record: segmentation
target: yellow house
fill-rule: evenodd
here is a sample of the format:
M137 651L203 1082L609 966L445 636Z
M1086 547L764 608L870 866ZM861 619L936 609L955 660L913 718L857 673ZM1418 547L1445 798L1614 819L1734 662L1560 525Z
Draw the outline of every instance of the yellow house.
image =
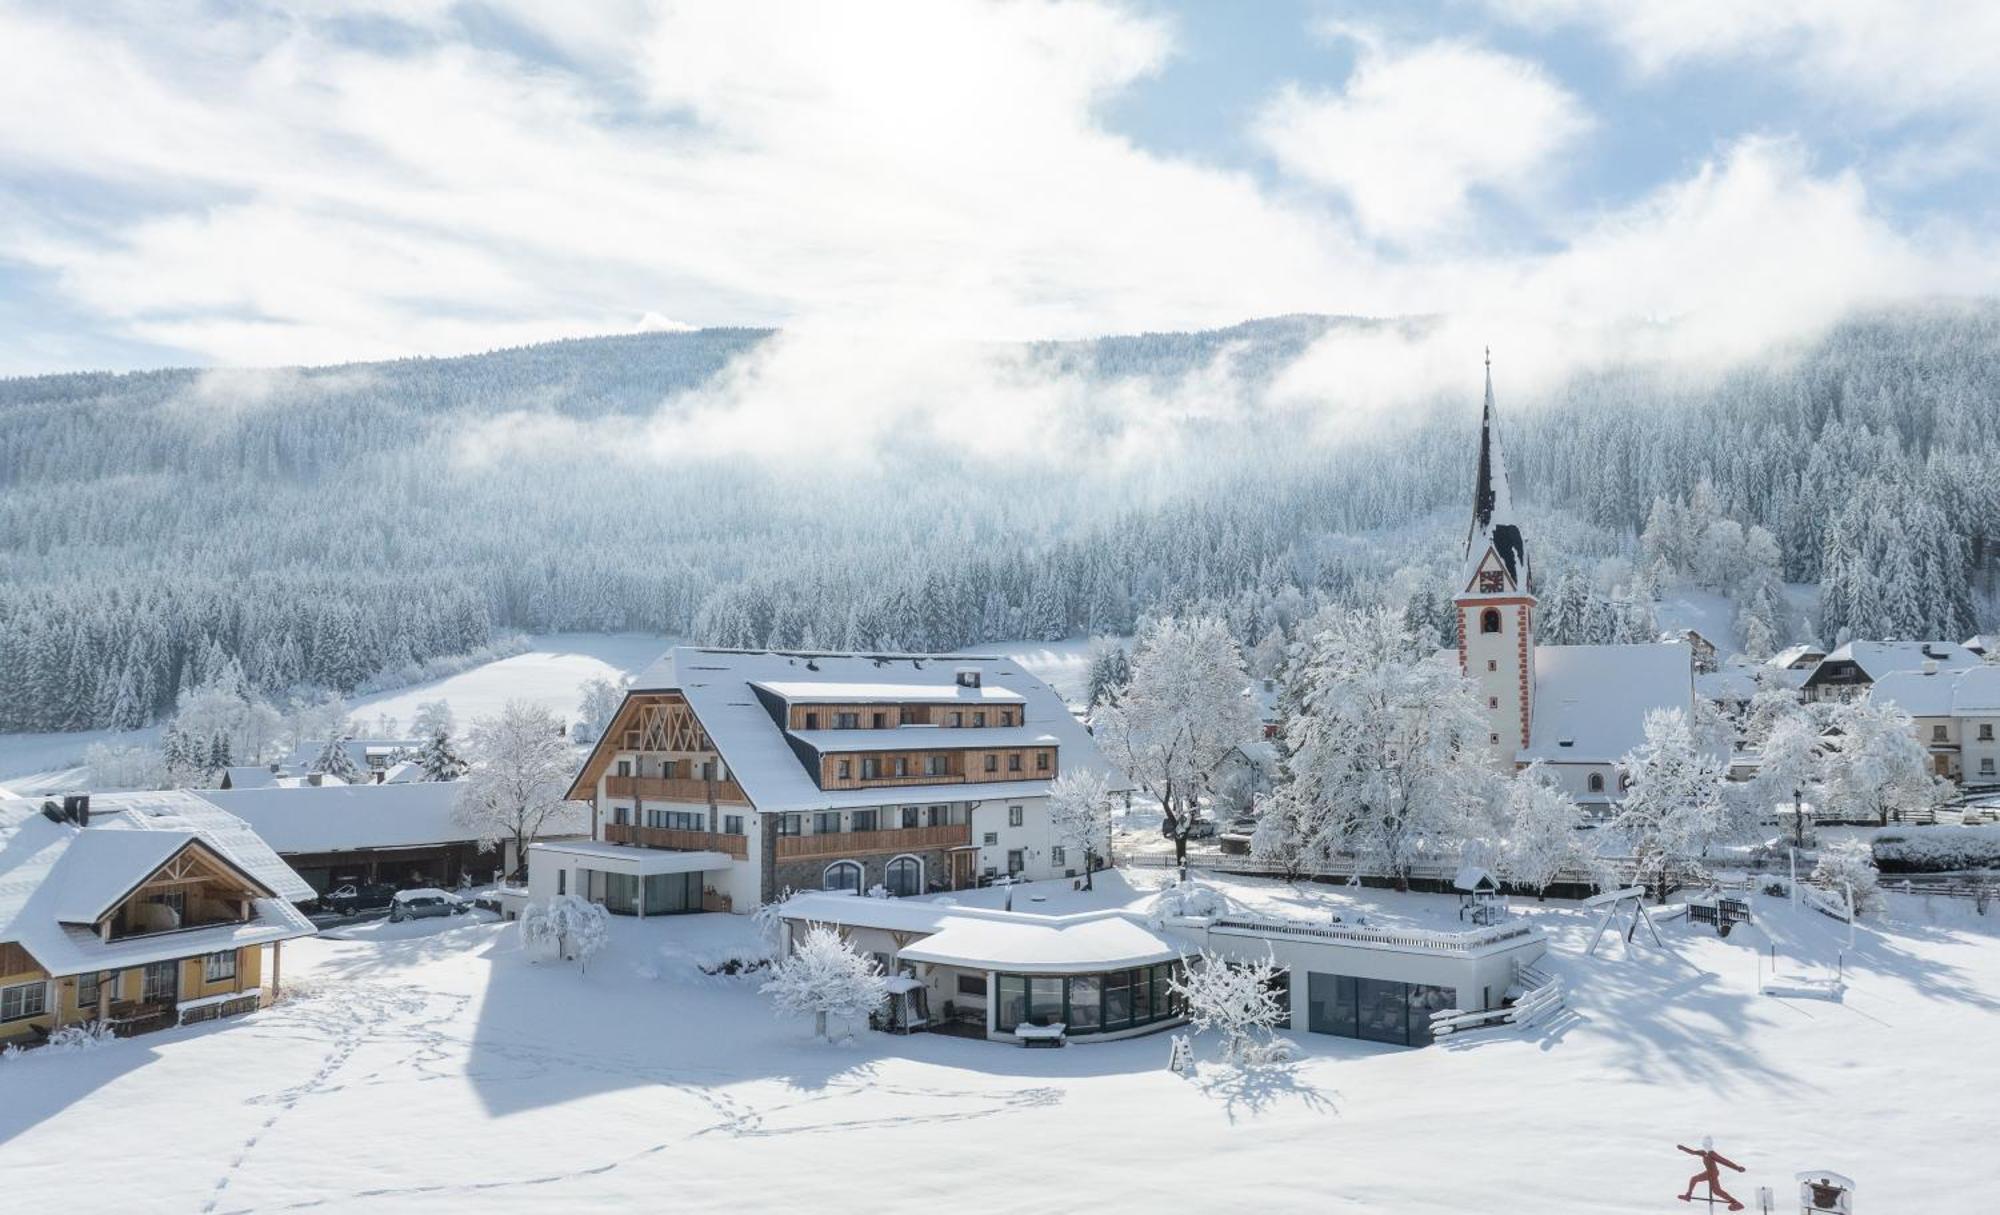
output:
M186 792L160 792L40 799L0 799L0 1043L36 1042L58 1027L99 1021L124 1034L256 1010L276 991L281 942L315 932L309 920L292 904L313 893L241 820Z

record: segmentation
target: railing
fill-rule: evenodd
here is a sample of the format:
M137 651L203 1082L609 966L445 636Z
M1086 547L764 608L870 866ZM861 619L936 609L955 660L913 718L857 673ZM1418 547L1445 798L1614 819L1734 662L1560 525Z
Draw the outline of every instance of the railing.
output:
M970 823L928 827L858 832L843 832L779 837L777 841L777 859L782 860L848 856L868 853L895 852L956 847L971 844Z
M1374 929L1341 925L1322 925L1238 917L1225 917L1214 921L1213 928L1221 931L1263 936L1276 935L1303 937L1442 953L1469 954L1499 943L1532 935L1536 931L1531 923L1523 921L1457 933L1415 929Z
M1187 860L1188 868L1228 874L1292 876L1294 872L1281 862L1253 856L1231 854L1190 847ZM1298 868L1297 876L1314 879L1362 877L1387 880L1393 875L1383 866L1363 863L1352 857L1339 857ZM1421 862L1411 864L1407 876L1414 880L1449 882L1458 873L1458 865ZM1162 852L1121 856L1120 864L1132 867L1177 868L1172 852ZM1592 871L1572 866L1561 869L1549 884L1594 885L1598 879ZM1628 858L1604 858L1607 867L1622 878L1630 878L1636 870L1636 862Z
M747 859L747 837L743 835L609 823L603 826L603 837L606 842L677 851L721 851L736 860Z
M853 778L846 782L839 782L837 787L847 787L850 783L855 787L865 788L914 786L965 783L969 779L967 775L960 773L947 773L934 775L890 776L865 776Z
M699 779L610 775L605 778L605 796L612 798L637 798L707 804L711 782ZM749 800L738 783L730 778L713 782L716 802L721 803L749 805Z

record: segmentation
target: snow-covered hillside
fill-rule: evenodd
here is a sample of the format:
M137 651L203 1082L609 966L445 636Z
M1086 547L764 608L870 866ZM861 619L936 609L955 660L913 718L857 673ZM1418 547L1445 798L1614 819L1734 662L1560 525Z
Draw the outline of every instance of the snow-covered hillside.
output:
M44 1210L74 1202L81 1159L116 1160L88 1176L92 1201L108 1209L237 1212L301 1209L526 1212L617 1208L934 1210L945 1191L983 1209L1300 1210L1436 1215L1488 1212L1629 1215L1673 1210L1692 1163L1674 1148L1707 1135L1748 1173L1727 1179L1747 1201L1761 1184L1789 1197L1794 1171L1828 1167L1859 1179L1861 1212L1949 1212L2000 1184L2000 1162L1976 1146L1991 1113L2000 956L1990 920L1895 895L1889 923L1866 928L1843 959L1838 926L1759 896L1755 911L1782 941L1780 967L1828 975L1842 961L1850 984L1844 1002L1756 994L1764 931L1743 926L1725 940L1682 921L1663 926L1670 950L1610 943L1584 959L1591 916L1573 905L1526 905L1555 942L1547 964L1571 985L1568 1010L1526 1034L1486 1031L1415 1051L1298 1033L1299 1063L1240 1072L1216 1062L1216 1042L1199 1039L1194 1078L1169 1073L1167 1035L1042 1051L929 1035L862 1034L844 1046L813 1043L808 1024L776 1020L754 977L707 977L695 965L750 945L746 917L614 920L614 944L582 977L568 965L529 962L509 926L439 919L341 930L285 950L292 1000L239 1021L162 1033L72 1054L46 1052L0 1061L0 1162L19 1210ZM1316 898L1249 881L1235 885L1252 900ZM1404 895L1446 917L1450 899ZM1334 890L1325 899L1396 899Z

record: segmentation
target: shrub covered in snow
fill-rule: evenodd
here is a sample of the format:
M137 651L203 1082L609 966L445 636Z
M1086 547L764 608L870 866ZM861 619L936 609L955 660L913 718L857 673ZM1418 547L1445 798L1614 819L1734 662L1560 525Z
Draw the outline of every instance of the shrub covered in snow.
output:
M608 944L610 932L609 913L602 905L590 902L576 895L566 894L553 897L546 906L530 906L523 911L519 922L522 940L531 946L547 949L552 947L559 958L578 961L580 972L587 972L589 961Z
M1214 887L1190 879L1180 881L1162 890L1155 900L1154 913L1161 917L1200 916L1220 916L1228 910L1226 898Z
M1883 872L1939 872L2000 867L2000 827L1958 827L1941 825L1926 827L1900 827L1878 830L1873 837L1872 849L1875 862Z
M816 1037L827 1038L829 1017L849 1019L873 1013L887 1000L887 981L872 959L857 952L832 926L813 923L788 955L773 968L773 977L759 989L773 998L782 1013L814 1016Z
M46 1044L48 1048L63 1051L78 1051L92 1049L114 1040L116 1035L112 1027L99 1021L90 1023L63 1026L51 1032Z
M1255 962L1233 962L1206 951L1170 982L1173 991L1183 1000L1190 1022L1199 1030L1217 1029L1224 1037L1223 1059L1248 1064L1276 1061L1249 1036L1255 1031L1268 1031L1284 1023L1286 1013L1274 983L1282 968L1271 958Z
M1880 911L1884 905L1878 886L1878 871L1867 845L1858 840L1844 840L1822 850L1811 876L1812 884L1836 893L1851 892L1856 915Z

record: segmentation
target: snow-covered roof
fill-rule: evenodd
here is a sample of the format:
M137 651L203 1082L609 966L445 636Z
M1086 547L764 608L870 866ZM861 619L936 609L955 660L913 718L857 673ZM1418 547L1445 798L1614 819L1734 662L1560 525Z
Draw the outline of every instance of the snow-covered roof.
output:
M1453 887L1461 891L1472 892L1484 889L1497 890L1498 882L1487 869L1474 865L1460 866L1453 879Z
M41 799L0 799L0 941L17 942L54 976L133 966L313 934L313 926L290 904L315 894L243 821L186 791L94 794L88 827L50 820L41 811ZM250 920L104 942L88 925L183 849L199 842L273 896L254 899L256 915Z
M1961 672L1940 670L1933 672L1909 670L1890 672L1875 680L1867 692L1870 702L1894 704L1913 717L1948 716L1952 713L1955 686Z
M224 768L223 777L232 789L275 787L280 783L280 774L265 765L243 765Z
M1058 917L1040 923L1029 917L1001 919L948 916L937 932L898 951L899 959L987 970L1042 974L1111 971L1173 960L1184 955L1185 947L1145 926L1136 917L1114 912L1085 917Z
M1712 702L1749 701L1758 689L1758 674L1739 668L1727 668L1711 672L1698 672L1693 675L1695 691L1701 697Z
M943 669L944 682L808 681L804 680L754 681L753 686L795 704L962 703L972 705L1021 703L1024 697L1008 688L991 686L967 687L955 683L952 678L954 667L948 663ZM935 660L922 659L926 664Z
M1962 644L1969 650L1982 655L1990 655L2000 651L2000 634L1981 633L1966 639Z
M1766 660L1766 665L1782 669L1789 669L1802 664L1810 665L1825 658L1825 653L1820 647L1810 644L1797 644L1783 649Z
M1984 664L1959 674L1954 687L1953 712L1964 716L1985 715L2000 715L2000 666Z
M335 785L201 791L201 796L248 823L275 850L286 855L461 843L476 839L477 831L453 821L452 810L464 785L459 782L424 782L420 783Z
M392 765L384 772L381 784L399 784L423 782L428 779L422 764L414 760L406 760Z
M1935 662L1943 670L1966 669L1980 664L1979 657L1957 643L1942 641L1853 641L1841 646L1826 656L1821 666L1851 662L1862 670L1871 681L1878 681L1892 672L1923 670L1927 662Z
M1046 793L1047 780L1023 780L973 785L948 783L822 791L759 695L781 687L794 695L813 695L830 688L833 701L851 700L858 688L893 689L892 700L922 692L917 698L942 702L963 693L1005 691L1022 709L1021 739L1052 738L1059 749L1058 766L1064 773L1096 768L1111 777L1114 788L1127 788L1127 781L1099 752L1087 729L1078 722L1055 691L1011 659L1001 657L814 654L677 647L666 663L655 663L634 687L633 691L680 691L753 805L761 812L791 812L873 805L1034 797ZM960 688L956 673L968 667L980 671L982 689ZM666 685L657 683L664 673L679 682Z
M342 741L350 762L358 769L369 769L371 755L375 761L375 766L381 766L382 761L400 751L415 752L425 744L425 739L351 738ZM283 763L286 768L300 772L308 771L326 749L327 739L299 743Z
M893 751L909 749L1000 748L1059 744L1060 740L1049 731L1027 727L968 727L905 726L878 730L870 729L790 731L791 737L819 752L872 751Z
M1691 714L1693 707L1692 648L1678 644L1538 646L1534 650L1535 681L1530 746L1519 753L1521 761L1614 763L1644 741L1644 718L1653 709L1678 709Z
M561 841L530 844L530 853L590 862L589 867L615 873L641 876L726 870L734 863L726 853L714 851L680 851L626 846L590 841Z

